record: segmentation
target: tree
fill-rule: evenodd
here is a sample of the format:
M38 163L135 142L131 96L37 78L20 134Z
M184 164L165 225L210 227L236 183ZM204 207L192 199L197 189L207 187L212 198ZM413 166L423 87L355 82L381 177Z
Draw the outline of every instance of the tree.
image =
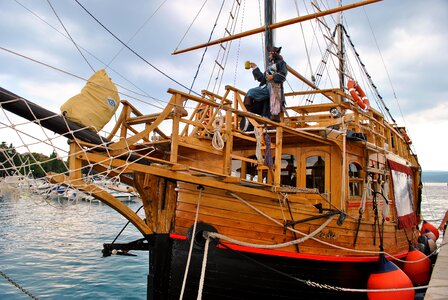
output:
M35 152L31 153L21 154L16 151L15 147L11 144L8 146L5 141L0 143L0 176L2 177L14 175L17 171L26 176L30 171L34 178L38 178L46 176L49 172L60 173L64 173L68 171L66 163L59 159L55 150L51 153L49 157Z

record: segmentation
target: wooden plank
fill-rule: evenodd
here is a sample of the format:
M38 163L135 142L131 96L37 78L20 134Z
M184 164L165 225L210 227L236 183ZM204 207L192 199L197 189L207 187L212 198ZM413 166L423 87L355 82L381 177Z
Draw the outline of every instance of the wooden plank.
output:
M448 247L441 247L437 259L436 263L432 272L431 278L428 289L425 295L425 300L439 300L446 299L448 294ZM446 245L448 241L448 234L444 235L442 245Z
M91 163L100 163L109 165L111 167L119 167L130 171L134 171L148 173L163 177L170 178L174 180L189 182L198 185L220 188L226 191L229 191L271 198L276 197L276 193L270 191L247 187L235 184L230 184L222 182L213 178L209 178L205 177L201 178L188 174L169 170L161 166L146 165L135 163L130 164L123 160L111 157L96 153L80 153L77 158L89 161Z
M298 113L305 114L320 112L324 112L322 111L329 112L330 108L334 108L340 106L336 103L326 103L322 104L317 104L301 106L289 107L286 109L290 109Z

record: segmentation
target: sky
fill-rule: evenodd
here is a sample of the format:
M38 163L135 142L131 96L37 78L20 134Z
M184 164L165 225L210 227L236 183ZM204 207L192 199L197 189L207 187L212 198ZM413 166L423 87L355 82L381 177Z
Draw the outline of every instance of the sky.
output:
M262 34L231 42L228 58L220 58L219 45L172 56L174 51L222 37L226 26L236 33L262 26L259 1L245 0L237 14L242 20L232 25L227 22L233 1L159 0L150 1L136 0L127 1L93 0L59 0L0 0L0 86L59 114L61 104L80 91L94 70L105 69L117 85L122 98L130 101L144 113L153 113L161 110L169 100L168 87L185 91L193 86L193 91L199 93L203 89L222 91L224 85L233 85L244 91L256 85L250 73L243 68L244 61L249 60L263 66ZM406 126L423 170L448 170L447 140L448 118L448 77L446 73L448 65L448 1L436 0L385 0L343 13L344 25L385 103L399 126ZM277 29L275 44L282 47L282 54L289 65L308 78L318 70L322 50L313 33L319 23L314 20ZM311 12L311 6L302 0L277 0L277 21L287 20ZM216 81L212 74L215 59L222 59L226 68L222 81ZM289 76L286 91L297 91L304 86ZM322 88L337 87L339 83L322 78ZM0 141L20 143L0 130ZM337 0L317 2L327 8L337 7ZM110 31L105 29L84 10L81 4ZM288 105L303 105L303 99L294 99ZM67 35L65 28L81 50L81 54ZM357 1L343 1L343 5L353 3ZM5 115L1 112L0 120L5 120ZM371 92L362 81L367 93ZM125 48L120 40L130 48Z

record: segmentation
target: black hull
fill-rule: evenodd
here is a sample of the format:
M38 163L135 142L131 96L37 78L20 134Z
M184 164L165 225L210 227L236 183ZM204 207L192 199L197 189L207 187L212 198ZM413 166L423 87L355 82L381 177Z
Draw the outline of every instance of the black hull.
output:
M340 299L367 299L367 293L334 291L323 287L311 287L302 281L307 280L323 285L325 284L337 287L365 289L370 272L376 262L348 262L301 259L238 251L210 243L206 268L204 288L202 294L203 299ZM148 287L148 299L179 299L183 281L189 248L189 240L177 238L171 238L167 235L158 235L153 239L154 243L150 255L150 273ZM183 299L197 299L204 249L195 246L192 254L186 287Z

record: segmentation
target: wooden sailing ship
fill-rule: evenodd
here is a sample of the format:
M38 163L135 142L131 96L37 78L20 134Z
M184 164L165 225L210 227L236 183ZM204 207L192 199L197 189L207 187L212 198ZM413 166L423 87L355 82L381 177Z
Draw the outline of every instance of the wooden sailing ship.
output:
M246 299L251 298L294 299L298 297L359 299L366 297L367 293L351 292L347 289L366 289L369 276L382 254L393 260L406 257L410 243L417 244L421 199L420 168L416 155L409 149L410 142L405 129L387 121L385 116L362 100L362 90L354 81L335 88L321 89L289 66L289 75L305 82L310 88L299 92L286 92L286 97L318 94L327 100L323 103L287 107L277 122L249 112L244 105L245 91L228 84L221 96L205 89L200 96L169 88L169 101L164 110L156 114L145 114L128 101L122 100L121 112L109 136L101 137L26 100L12 101L21 98L2 88L1 95L4 108L32 120L46 119L40 124L70 138L69 174L50 176L53 182L64 183L89 193L112 207L129 220L143 235L143 239L127 244L106 244L104 251L106 256L113 251L150 250L148 285L148 299L196 298L199 294L208 299ZM137 189L143 203L146 218L141 218L127 206L104 191L99 191L85 179L82 171L87 165L99 172L105 171ZM373 2L365 1L312 15L308 19ZM271 30L296 21L291 21L268 25ZM241 127L243 123L250 123L250 130Z

